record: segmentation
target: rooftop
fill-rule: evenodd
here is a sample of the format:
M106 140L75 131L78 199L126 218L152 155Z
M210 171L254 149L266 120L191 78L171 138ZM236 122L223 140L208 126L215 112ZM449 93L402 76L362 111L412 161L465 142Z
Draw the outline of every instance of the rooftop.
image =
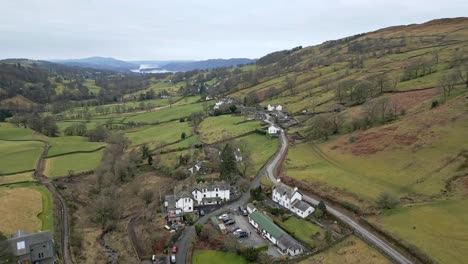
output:
M255 211L248 216L255 221L259 226L259 228L263 229L276 239L279 239L283 234L287 234L282 229L275 224L274 223L269 217L257 211Z

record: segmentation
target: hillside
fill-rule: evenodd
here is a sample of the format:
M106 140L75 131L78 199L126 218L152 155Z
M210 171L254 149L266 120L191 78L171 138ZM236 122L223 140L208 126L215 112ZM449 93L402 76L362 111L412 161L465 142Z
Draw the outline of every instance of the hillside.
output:
M91 58L75 59L56 60L52 62L54 62L62 64L71 66L75 66L87 68L92 68L100 70L106 70L122 72L129 72L133 69L138 69L139 65L112 58L100 57L89 57Z

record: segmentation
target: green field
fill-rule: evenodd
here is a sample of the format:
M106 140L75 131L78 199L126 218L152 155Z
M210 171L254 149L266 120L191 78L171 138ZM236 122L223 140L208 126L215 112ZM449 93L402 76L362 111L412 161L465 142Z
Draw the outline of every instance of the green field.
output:
M83 137L75 136L68 136L66 137L61 137L49 138L50 147L48 153L48 157L66 153L77 151L90 151L95 150L101 147L107 145L102 142L89 142L87 138Z
M129 122L133 121L133 122L156 123L161 122L178 119L182 117L186 117L190 115L190 114L194 112L198 112L203 110L203 106L200 102L196 104L192 104L176 106L169 107L159 110L151 112L148 112L132 116L126 119L125 122Z
M468 246L468 199L457 201L440 201L429 204L418 205L386 211L383 215L371 219L371 222L381 227L397 237L402 239L408 243L413 244L440 263L466 263L466 250Z
M198 138L198 136L197 135L193 135L189 137L188 137L184 140L180 142L170 145L167 146L161 149L164 150L162 151L176 149L180 148L184 148L188 147L193 146L196 144L200 144L201 142Z
M33 178L33 172L24 172L26 173L21 173L8 175L0 176L0 185L4 185L9 184L21 182L35 181Z
M0 174L14 173L34 169L38 160L40 156L43 151L44 143L35 141L4 141L0 140Z
M323 229L318 226L306 220L302 219L293 216L283 222L278 221L278 223L283 229L289 233L294 235L298 239L308 244L312 248L316 247L317 238L313 238L315 234L320 233L323 237Z
M66 121L56 122L56 123L59 128L59 130L62 134L66 128L71 126L77 123L84 123L88 131L89 130L96 128L99 125L105 124L105 121L107 120L100 120L102 121L96 120L92 120L94 121L87 122L83 120L83 121L78 122L77 120L76 122L70 121Z
M32 139L36 138L35 133L33 130L26 128L20 128L8 123L0 123L0 139L7 139L11 140L13 139L17 140L22 139Z
M56 177L67 176L70 170L76 173L85 171L94 170L100 163L103 154L103 150L90 153L85 153L73 154L55 157L51 158L47 158L45 164L45 169L44 174L49 177L54 178Z
M209 117L203 120L203 122L199 125L198 130L200 133L200 140L206 143L211 143L216 142L220 140L234 137L254 130L260 127L259 121L252 121L244 123L238 124L239 122L247 120L245 119L247 118L238 116L223 115L221 116L213 117Z
M279 148L279 140L275 138L269 138L264 135L255 134L247 136L237 139L238 142L246 142L247 150L250 155L252 161L252 165L247 171L248 176L255 176L261 168L276 152Z
M53 232L54 227L53 208L52 198L51 194L46 187L33 183L21 183L0 187L0 210L5 221L0 221L0 231L10 234L14 233L19 229L25 230L29 232L36 232L40 230L50 230Z
M375 249L370 246L355 236L351 236L337 244L331 248L298 263L303 264L335 264L340 263L355 264L359 263L362 264L388 264L393 263Z
M248 263L245 259L240 256L234 254L228 253L212 250L197 250L193 252L193 257L192 263L195 264L221 264L219 263L228 264L239 264Z
M161 144L166 143L170 143L181 139L181 133L185 132L187 138L191 133L191 128L188 122L184 122L174 121L174 122L159 124L160 125L147 126L131 130L125 133L132 145L137 145L146 143Z

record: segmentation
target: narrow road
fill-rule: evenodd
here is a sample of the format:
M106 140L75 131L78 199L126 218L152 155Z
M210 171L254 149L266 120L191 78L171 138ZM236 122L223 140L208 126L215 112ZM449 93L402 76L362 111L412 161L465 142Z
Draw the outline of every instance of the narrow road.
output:
M68 218L68 209L64 200L62 196L58 192L51 180L43 176L44 164L44 160L48 153L50 147L49 143L45 143L44 150L39 159L37 163L36 168L34 174L34 178L38 180L42 184L51 192L53 196L55 201L57 201L60 206L61 242L62 255L62 259L64 264L73 264L73 262L70 254L69 241ZM53 209L57 211L57 208Z
M326 205L328 212L345 223L368 242L374 245L389 256L398 263L405 264L412 264L413 262L403 255L396 250L390 245L376 236L364 227L348 216L344 213L335 208L331 207L330 205ZM267 165L267 173L268 177L271 181L275 183L277 179L274 174L274 171L279 162L286 153L288 145L287 139L283 130L282 129L280 136L281 147L279 151L272 161L272 162ZM316 205L320 202L318 200L308 195L304 195L303 197L305 201L311 204Z

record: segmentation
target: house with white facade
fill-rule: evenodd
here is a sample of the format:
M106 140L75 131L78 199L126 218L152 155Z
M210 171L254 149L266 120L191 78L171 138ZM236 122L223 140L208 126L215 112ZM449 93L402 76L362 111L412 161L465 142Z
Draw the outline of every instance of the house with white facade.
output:
M191 194L195 201L197 206L202 205L217 204L231 200L230 199L230 187L228 183L222 182L208 182L195 184L192 188L191 186L192 191Z
M293 212L302 218L304 218L308 216L316 210L310 205L302 200L303 196L298 190L298 187L292 188L282 183L279 179L273 188L272 195L272 199L281 206L286 208Z
M273 125L271 125L268 129L268 133L271 135L277 135L281 130L281 129Z
M267 109L269 112L276 111L274 110L278 111L282 111L282 109L283 109L281 105L272 104L268 104Z
M277 246L281 254L286 255L295 256L304 252L303 246L278 226L267 216L263 214L258 211L255 211L248 216L249 223L256 228L259 232L261 236L267 239L272 243Z

